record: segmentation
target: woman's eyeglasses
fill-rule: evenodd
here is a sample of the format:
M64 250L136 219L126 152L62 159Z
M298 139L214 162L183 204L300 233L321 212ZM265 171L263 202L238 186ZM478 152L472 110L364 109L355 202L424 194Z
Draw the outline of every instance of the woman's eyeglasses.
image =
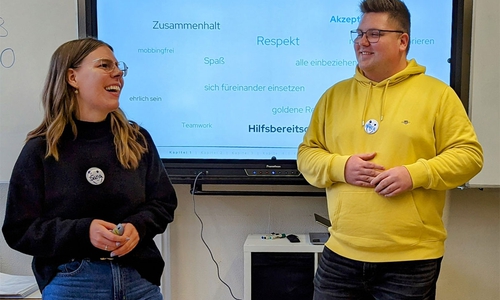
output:
M94 60L93 63L95 63L95 67L102 69L104 72L108 73L112 73L117 67L121 72L122 70L123 74L124 78L127 74L128 70L128 66L123 61L113 62L112 60L103 58L99 58Z

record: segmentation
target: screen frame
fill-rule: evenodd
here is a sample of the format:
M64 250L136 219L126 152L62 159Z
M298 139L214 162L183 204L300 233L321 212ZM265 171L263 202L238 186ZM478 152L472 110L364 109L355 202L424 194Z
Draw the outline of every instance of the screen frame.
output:
M193 184L196 179L197 185L206 184L249 184L266 185L270 184L283 185L307 185L307 182L298 170L296 160L253 159L182 159L161 158L171 180L175 184ZM461 99L466 110L468 110L469 76L470 60L466 54L470 46L471 40L466 33L470 32L472 11L465 7L467 0L453 0L452 19L450 65L450 85ZM97 14L97 0L79 0L79 37L98 37ZM260 172L259 176L248 174L256 171Z

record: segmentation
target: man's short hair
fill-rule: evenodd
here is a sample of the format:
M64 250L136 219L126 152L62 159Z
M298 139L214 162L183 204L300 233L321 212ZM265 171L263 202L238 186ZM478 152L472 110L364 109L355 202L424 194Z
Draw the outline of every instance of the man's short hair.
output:
M362 14L369 13L389 13L389 20L395 21L395 22L401 28L395 28L395 29L404 31L406 33L410 36L411 19L410 13L405 3L399 0L363 0L359 6ZM409 43L407 51L408 53L409 47Z

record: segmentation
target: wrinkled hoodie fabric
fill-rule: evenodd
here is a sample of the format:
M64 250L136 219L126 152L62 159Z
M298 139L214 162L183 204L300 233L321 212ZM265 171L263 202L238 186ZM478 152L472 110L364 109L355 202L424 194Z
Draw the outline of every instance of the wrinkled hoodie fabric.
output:
M365 77L357 67L354 77L337 83L324 93L315 107L310 124L298 151L298 168L309 183L317 187L326 189L329 217L332 224L329 229L330 237L325 246L339 255L359 261L374 262L406 261L438 258L444 255L444 243L447 234L442 219L446 190L463 185L481 170L483 163L482 149L478 141L472 125L460 100L452 88L435 78L425 75L425 67L418 65L415 60L410 60L405 69L381 82L374 82ZM384 166L386 170L403 164L411 176L413 186L412 190L393 197L380 196L371 188L355 186L346 183L344 169L350 155L377 152L373 162Z

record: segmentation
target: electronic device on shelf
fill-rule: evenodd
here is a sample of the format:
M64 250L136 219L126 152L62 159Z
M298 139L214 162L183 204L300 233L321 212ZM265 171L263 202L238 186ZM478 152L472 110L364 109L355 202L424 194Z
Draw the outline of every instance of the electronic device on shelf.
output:
M328 239L330 235L329 232L310 232L309 235L309 240L311 244L318 245L323 245ZM316 213L314 213L315 221L319 224L327 228L331 226L331 221L326 218Z

